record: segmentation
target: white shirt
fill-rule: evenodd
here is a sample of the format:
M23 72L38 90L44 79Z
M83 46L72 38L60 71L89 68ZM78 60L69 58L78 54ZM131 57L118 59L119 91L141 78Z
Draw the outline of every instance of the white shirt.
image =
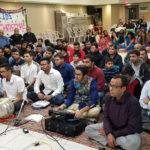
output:
M23 93L22 99L25 100L27 100L26 94L27 96L27 91L25 87L24 80L20 77L16 75L14 75L12 74L10 81L7 81L6 78L3 78L2 82L3 86L3 90L6 91L7 97L11 100L13 101L14 100L18 98L18 93L21 92Z
M34 77L35 79L37 75L37 67L34 63L33 65L33 60L32 63L29 67L29 65L27 63L22 66L21 69L21 76L25 81L25 83L30 84Z
M51 67L49 74L45 74L45 72L43 70L39 71L38 75L37 76L36 81L34 85L34 89L35 93L39 93L40 91L39 86L40 88L41 83L44 84L45 89L43 91L45 95L49 94L52 90L54 91L52 95L52 97L57 95L63 92L63 87L64 85L63 80L60 73L56 70L52 68Z
M150 80L145 83L143 88L141 92L140 100L140 104L143 109L145 109L149 110L148 114L150 115L150 102L147 104L146 104L142 101L146 98L149 98L150 100Z

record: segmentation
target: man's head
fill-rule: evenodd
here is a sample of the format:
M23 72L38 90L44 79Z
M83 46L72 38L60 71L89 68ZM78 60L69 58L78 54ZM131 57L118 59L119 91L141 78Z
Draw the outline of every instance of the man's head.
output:
M15 43L15 47L19 49L21 49L21 41L19 41Z
M62 66L64 62L64 56L61 54L56 54L54 57L56 66Z
M14 52L14 57L13 57L16 61L22 58L21 57L19 50L18 50Z
M42 54L43 51L42 46L43 45L37 45L37 52L40 54Z
M123 75L127 78L127 79L129 83L135 73L135 71L131 68L133 67L125 67L124 69L123 67L122 74Z
M34 48L32 44L28 44L26 47L26 51L32 51Z
M39 38L37 42L39 44L37 45L42 45L43 43L43 39L41 38Z
M94 43L92 44L90 49L91 53L97 52L98 51L98 47L97 43Z
M11 55L14 59L15 52L18 52L18 49L17 48L13 48L11 51Z
M74 51L80 51L80 43L79 42L75 42L74 45Z
M94 57L90 55L86 55L84 58L83 62L85 66L89 69L93 68L94 64Z
M24 41L23 40L21 48L22 47L24 49L26 49L27 45L27 43L28 42Z
M118 75L116 76L111 79L110 86L110 94L113 98L114 96L117 100L121 100L120 99L124 93L126 89L126 88L128 85L128 81L126 77L122 75Z
M46 58L51 59L53 57L55 50L52 48L47 48L46 53Z
M90 41L86 41L85 46L87 49L90 49L92 44L91 43Z
M32 62L32 56L31 52L25 52L24 55L24 59L26 63L28 63Z
M58 47L62 47L62 39L57 39L56 42Z
M68 55L67 50L67 48L66 47L62 47L61 53L64 57Z
M140 50L142 46L141 44L135 44L134 46L134 50L136 50L140 51Z
M67 40L63 40L62 43L63 43L63 47L67 47L69 43L68 42Z
M5 46L4 49L4 53L8 54L12 53L11 52L10 46Z
M136 50L132 50L129 55L130 55L130 60L133 64L137 64L139 62L140 58L140 52Z
M148 57L147 50L145 49L141 49L140 52L140 58L144 60L145 61L147 61Z
M0 57L1 59L4 55L4 49L2 48L0 48Z
M17 28L14 29L14 34L17 35L19 35L19 29Z
M112 45L109 49L108 51L109 55L115 55L116 53L116 46L114 45Z
M107 45L107 49L109 49L113 44L112 40L111 42L110 40Z
M87 76L88 72L88 68L84 65L80 65L76 67L75 72L75 81L81 83L84 81Z
M2 64L4 65L0 65L0 73L2 77L8 79L10 77L12 72L11 68L9 64Z
M107 58L105 62L105 65L108 69L109 70L113 68L114 64L113 59L111 58Z
M73 56L73 61L75 62L79 62L81 57L81 54L79 52L75 52Z
M51 67L50 62L51 61L47 58L42 58L40 62L41 70L43 70L47 75L49 72Z
M0 29L0 37L3 37L4 33L4 30Z
M31 27L27 27L26 31L28 32L26 33L31 33Z

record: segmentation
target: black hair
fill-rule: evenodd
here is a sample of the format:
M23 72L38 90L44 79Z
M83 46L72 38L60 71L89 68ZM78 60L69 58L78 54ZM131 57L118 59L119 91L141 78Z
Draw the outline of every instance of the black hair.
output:
M84 59L90 59L91 62L94 62L94 57L91 55L89 54L85 56Z
M67 52L67 48L66 47L62 47L61 50L62 52L62 50L66 52Z
M46 46L50 43L50 40L48 39L47 38L44 42Z
M126 77L122 75L116 75L116 76L112 78L114 79L121 79L122 85L120 86L124 87L127 87L128 85L128 81Z
M64 39L63 41L62 39L62 43L68 43L68 40Z
M135 72L132 67L127 66L129 67L124 67L122 70L122 75L128 75L133 76Z
M30 52L31 56L36 57L36 52L34 51L32 51Z
M94 47L98 48L98 44L95 42L91 44L93 45L91 46L96 46Z
M76 52L72 55L75 56L75 55L78 56L80 59L81 57L81 53L77 52Z
M84 65L78 65L77 67L76 65L76 70L80 70L82 72L83 76L87 75L88 73L88 67L87 67Z
M42 48L42 45L38 45L36 46Z
M10 50L10 45L7 45L3 48L6 49L4 48L9 48Z
M2 64L1 63L0 68L5 68L7 71L10 70L12 71L12 69L10 65L8 64L10 63L4 63L6 64Z
M31 47L29 48L34 49L33 45L31 44L27 44L27 47Z
M30 54L28 55L32 56L32 53L28 51L25 51L24 54Z
M132 54L134 54L138 56L140 56L140 52L137 50L133 50L129 53Z
M46 51L51 52L52 52L53 55L55 52L55 50L51 47L49 48L47 48Z
M4 48L1 48L0 46L0 50L3 52L4 52Z
M53 57L56 57L54 58L59 57L60 59L64 59L64 56L63 55L59 53L60 54L57 54Z
M56 42L60 41L61 43L62 41L62 39L57 39Z
M37 39L43 42L43 39L41 38Z
M105 61L105 65L106 64L109 62L113 62L114 65L114 63L113 59L108 57Z
M80 43L78 42L74 42L74 46L78 46L76 45L80 46Z
M40 64L42 61L47 61L48 64L50 64L50 62L49 58L45 58L47 57L43 58L40 60Z
M92 42L88 40L84 43L90 43Z
M12 52L18 52L20 51L16 48L12 48L11 51Z
M141 48L140 50L141 51L139 52L144 51L147 56L147 50L145 48Z

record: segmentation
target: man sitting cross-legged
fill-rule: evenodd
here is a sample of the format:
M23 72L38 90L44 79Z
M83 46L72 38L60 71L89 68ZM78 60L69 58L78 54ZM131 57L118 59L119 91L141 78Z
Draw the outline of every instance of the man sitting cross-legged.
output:
M110 95L107 96L105 101L104 116L103 123L100 123L87 126L85 130L86 134L91 138L106 146L107 145L111 148L115 149L115 146L120 146L122 149L127 150L136 150L140 147L141 143L141 134L140 136L141 130L141 110L139 102L136 98L128 92L127 93L126 88L128 84L126 77L122 76L117 76L113 78L112 79L110 83Z
M51 104L60 105L64 102L64 97L62 93L63 91L63 87L64 85L63 80L60 73L56 70L52 68L51 69L50 60L47 58L43 58L40 63L41 69L38 74L36 80L35 84L34 85L34 90L33 92L29 92L27 95L28 98L34 101L42 100L46 100L50 101ZM44 87L44 91L40 90L40 86L43 85Z
M76 67L75 72L75 78L76 79L72 80L69 92L69 94L65 103L55 109L58 110L62 110L66 108L67 108L68 111L75 113L75 118L95 117L99 116L100 108L98 105L96 106L99 97L98 96L98 90L96 80L87 76L88 72L88 68L87 67L83 65L80 65Z
M13 75L11 69L10 65L8 64L4 64L0 66L0 73L3 78L2 82L3 88L3 96L4 98L7 97L14 103L15 108L15 112L19 111L20 108L23 101L24 100L26 101L27 100L26 93L27 95L27 90L26 90L24 82L22 78L16 75Z

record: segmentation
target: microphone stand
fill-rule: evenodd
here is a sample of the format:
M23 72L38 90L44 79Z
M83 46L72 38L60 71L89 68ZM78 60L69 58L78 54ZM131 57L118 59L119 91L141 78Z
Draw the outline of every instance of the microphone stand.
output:
M23 107L25 103L25 100L23 99L18 115L18 114L14 124L14 126L19 126L25 124L25 123L21 123L20 114L21 114ZM27 122L26 122L27 123Z

